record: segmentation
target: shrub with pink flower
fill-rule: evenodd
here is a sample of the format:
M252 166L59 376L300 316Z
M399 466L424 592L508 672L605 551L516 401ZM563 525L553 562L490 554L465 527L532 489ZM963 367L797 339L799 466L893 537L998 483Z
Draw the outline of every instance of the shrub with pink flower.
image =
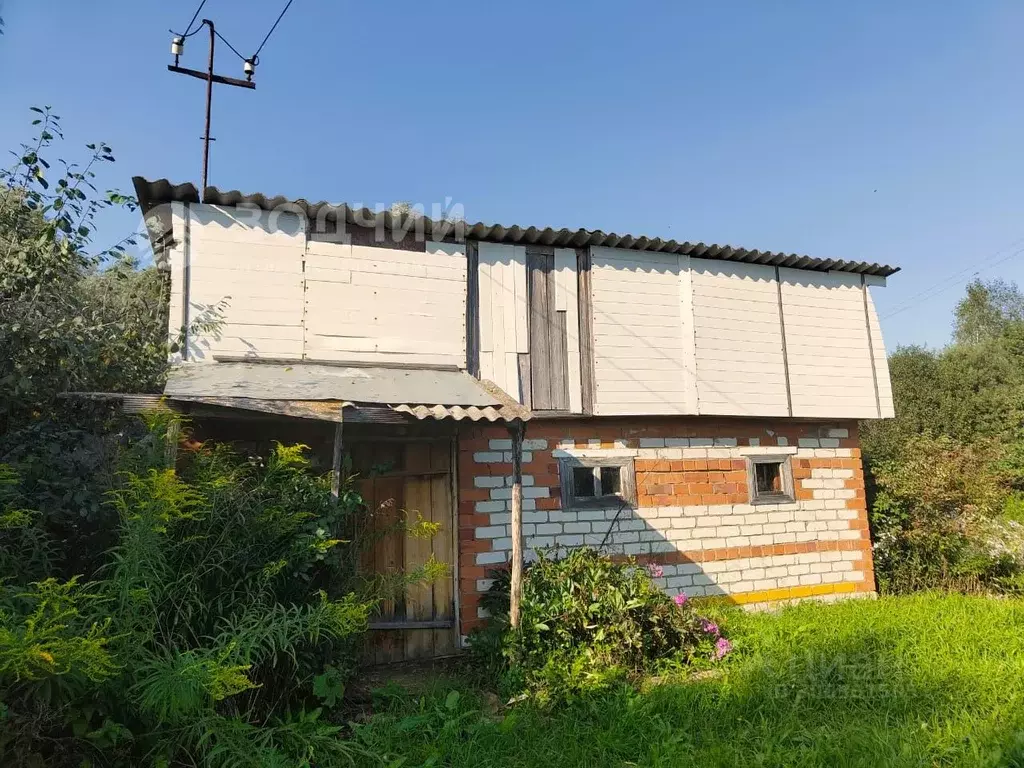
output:
M714 657L716 660L720 660L732 650L732 645L729 640L720 636L715 645Z
M649 574L653 578L661 578L664 574L663 568L659 564L647 564L646 568Z
M675 604L680 607L684 606L687 602L688 599L685 593L679 592L673 599Z

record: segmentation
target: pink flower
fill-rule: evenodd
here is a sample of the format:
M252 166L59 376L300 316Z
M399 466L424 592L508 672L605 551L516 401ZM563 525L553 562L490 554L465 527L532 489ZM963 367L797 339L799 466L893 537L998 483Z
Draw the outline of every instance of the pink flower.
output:
M682 607L687 601L687 595L684 593L678 593L673 599L677 606Z
M715 652L714 657L716 660L720 660L732 650L732 644L725 638L719 638L715 646Z
M655 578L659 578L663 576L663 569L660 565L654 564L648 564L646 567L648 572L651 577Z
M720 631L716 623L706 620L702 620L701 628L706 634L719 635Z

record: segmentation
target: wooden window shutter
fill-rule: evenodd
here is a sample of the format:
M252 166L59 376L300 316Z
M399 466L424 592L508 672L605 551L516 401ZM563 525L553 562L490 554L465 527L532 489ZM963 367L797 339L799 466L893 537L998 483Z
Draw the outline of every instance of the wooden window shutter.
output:
M529 365L524 369L523 392L529 387L528 405L535 410L569 410L568 377L568 343L566 323L566 311L557 311L553 248L527 247L527 273L529 312Z

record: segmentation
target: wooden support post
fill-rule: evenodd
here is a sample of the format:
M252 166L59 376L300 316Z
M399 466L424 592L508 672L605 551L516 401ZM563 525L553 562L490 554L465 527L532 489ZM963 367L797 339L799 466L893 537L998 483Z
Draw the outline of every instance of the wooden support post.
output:
M511 526L512 549L510 599L510 623L513 628L518 628L520 623L521 586L523 565L522 508L522 445L525 428L524 422L516 420L509 427L512 439L512 481Z
M332 461L331 466L331 489L332 503L337 504L339 499L341 478L343 447L343 421L339 420L336 424L334 436Z

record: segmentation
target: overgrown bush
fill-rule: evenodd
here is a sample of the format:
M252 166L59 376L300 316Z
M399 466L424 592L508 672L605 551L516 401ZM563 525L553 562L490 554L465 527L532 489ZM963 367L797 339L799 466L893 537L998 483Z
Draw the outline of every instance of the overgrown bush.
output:
M163 436L169 421L163 416L150 422L154 433L132 443L121 453L119 478L107 497L114 530L113 543L94 572L68 580L46 575L60 570L64 548L77 546L73 539L56 546L49 537L46 510L25 509L16 473L9 468L0 473L0 556L7 578L0 590L0 765L106 765L325 766L347 763L351 747L322 716L322 702L336 703L375 600L354 581L352 547L341 539L362 503L350 484L343 487L339 502L332 503L328 479L309 474L303 446L276 448L266 461L242 458L217 445L205 445L179 458L180 472L166 465Z
M1017 523L1001 519L1007 503L1009 485L1000 444L991 440L962 445L949 438L914 437L906 442L897 457L874 466L877 489L872 512L876 574L883 591L899 593L936 588L970 592L1009 588L1021 567L1018 553L1004 541Z
M662 667L685 665L703 666L724 656L731 648L715 623L699 616L684 595L671 599L653 583L651 571L631 561L616 562L590 548L573 549L560 561L543 554L525 569L522 592L520 628L514 630L509 624L509 581L507 572L499 572L483 603L492 616L487 628L473 637L472 646L501 677L508 691L532 690L543 699L558 700L601 689L613 682L658 670Z

